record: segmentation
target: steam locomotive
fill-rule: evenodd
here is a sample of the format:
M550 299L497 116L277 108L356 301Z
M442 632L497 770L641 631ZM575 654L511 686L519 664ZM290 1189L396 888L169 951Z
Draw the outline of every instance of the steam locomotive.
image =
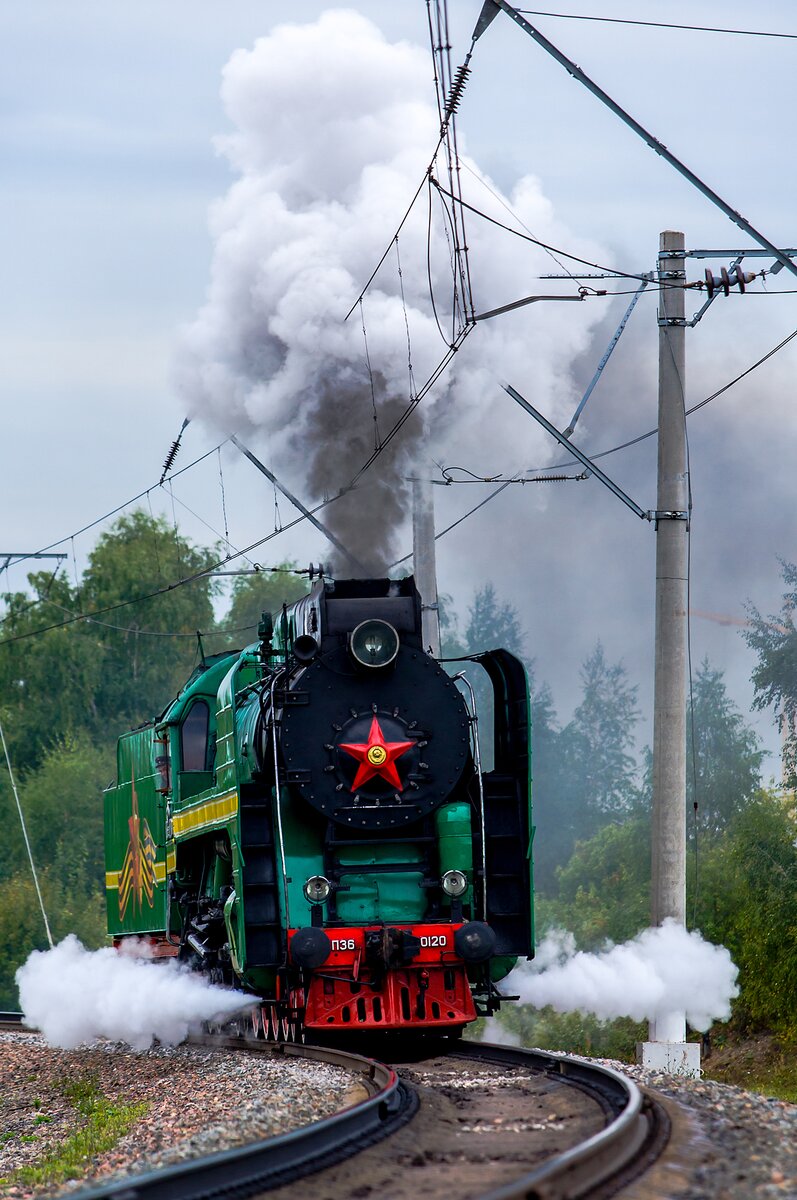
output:
M493 1012L502 1000L495 985L521 956L534 955L528 686L522 663L505 649L474 655L488 675L493 697L492 768L484 771L486 745L467 678L451 677L422 647L420 596L411 577L400 580L316 580L308 594L273 617L264 613L254 645L206 658L157 720L120 737L117 782L104 793L108 932L118 948L130 936L148 940L153 957L176 957L216 982L252 992L255 1030L269 1038L288 1041L308 1031L412 1030L457 1034L479 1014Z

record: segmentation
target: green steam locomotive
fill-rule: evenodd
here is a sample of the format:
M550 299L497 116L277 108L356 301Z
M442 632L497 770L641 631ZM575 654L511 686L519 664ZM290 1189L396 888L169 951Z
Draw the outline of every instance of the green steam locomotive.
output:
M307 595L275 616L264 614L254 645L203 660L159 719L120 737L117 781L104 795L108 931L117 947L130 937L148 940L153 957L175 957L217 982L252 992L257 1031L272 1039L291 1039L309 1031L429 1030L456 1034L479 1014L495 1011L502 997L494 984L534 948L529 703L526 673L520 660L500 648L474 656L490 678L493 714L491 770L484 770L485 740L467 677L450 677L421 644L421 600L413 581L317 579Z

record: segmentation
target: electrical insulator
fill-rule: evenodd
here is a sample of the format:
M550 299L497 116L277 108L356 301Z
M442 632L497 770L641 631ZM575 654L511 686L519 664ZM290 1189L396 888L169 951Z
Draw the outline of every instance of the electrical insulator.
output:
M756 273L743 271L737 264L729 273L723 266L718 279L709 269L705 269L705 283L709 299L712 299L716 291L721 288L725 296L729 295L731 287L738 286L740 293L744 293L747 285L756 278Z
M744 293L746 289L746 285L751 282L756 278L756 272L745 272L737 265L734 269L735 281L738 285L741 293Z

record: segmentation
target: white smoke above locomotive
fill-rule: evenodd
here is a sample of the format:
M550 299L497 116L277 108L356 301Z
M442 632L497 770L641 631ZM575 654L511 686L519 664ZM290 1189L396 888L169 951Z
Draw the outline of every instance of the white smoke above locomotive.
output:
M216 141L238 178L210 212L214 254L206 304L183 334L176 364L176 380L190 412L223 431L252 435L268 448L269 462L309 498L318 499L345 486L374 448L374 415L362 324L364 316L381 438L410 399L409 358L417 390L446 352L430 303L427 273L427 203L422 196L359 310L344 319L395 230L426 168L439 133L429 53L406 43L390 44L373 24L355 12L333 10L311 25L281 25L249 50L236 50L224 70L222 97L234 131ZM574 397L569 364L587 345L598 314L587 305L539 304L532 323L521 316L479 325L397 440L368 474L369 495L331 506L324 518L361 556L373 551L374 518L379 522L385 561L407 514L407 474L430 450L450 458L475 451L487 471L506 468L508 459L548 458L551 449L528 418L519 423L497 381L504 377L520 380L553 418L569 416ZM468 214L466 220L477 312L539 290L533 277L554 265L543 252ZM507 201L534 235L594 257L602 251L559 225L534 176L520 178ZM439 197L433 194L429 269L445 337L451 328L451 258ZM492 184L467 157L462 179L467 197L501 220L508 214L478 180Z

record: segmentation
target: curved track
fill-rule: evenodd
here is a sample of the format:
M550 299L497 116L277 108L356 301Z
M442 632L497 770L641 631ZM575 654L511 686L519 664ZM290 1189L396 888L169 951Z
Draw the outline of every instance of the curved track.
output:
M567 1056L526 1049L474 1043L455 1052L455 1056L527 1068L561 1079L598 1100L607 1115L607 1123L603 1129L502 1188L485 1194L482 1200L546 1200L561 1197L571 1198L609 1196L645 1171L663 1151L669 1137L669 1121L664 1111L631 1080L613 1069Z
M431 1064L424 1058L398 1071L372 1059L335 1049L271 1043L215 1034L191 1041L231 1050L277 1054L333 1063L357 1075L370 1094L367 1099L333 1116L293 1132L161 1170L74 1193L81 1200L204 1200L253 1196L280 1189L280 1196L305 1195L308 1183L294 1191L291 1183L317 1171L325 1171L321 1185L322 1195L352 1195L358 1160L335 1171L335 1165L364 1151L370 1160L365 1174L376 1182L380 1160L389 1178L408 1156L399 1150L397 1163L389 1163L392 1143L370 1150L409 1121L419 1107L419 1091L432 1097L441 1085L426 1069ZM550 1089L574 1089L592 1110L590 1133L576 1122L568 1146L552 1149L550 1136L541 1146L538 1132L532 1159L544 1159L529 1171L510 1149L511 1179L493 1190L466 1193L484 1200L575 1200L580 1197L604 1200L645 1171L664 1149L670 1128L665 1113L630 1080L612 1069L553 1053L476 1043L436 1044L433 1052L448 1075L459 1070L475 1073L495 1068L518 1072L518 1080L536 1078L551 1108ZM423 1146L420 1123L435 1117L425 1099L416 1123L401 1136L407 1145ZM444 1154L436 1153L445 1181L442 1195L462 1195ZM545 1127L527 1120L497 1129L522 1135L528 1148L531 1132ZM21 1028L20 1014L0 1013L0 1029ZM476 1077L472 1102L476 1113L484 1090ZM420 1182L418 1173L411 1173L410 1195ZM423 1194L434 1195L434 1180ZM428 1136L435 1146L438 1136L434 1131ZM496 1091L487 1077L487 1093ZM422 1165L417 1152L411 1165ZM489 1154L484 1160L489 1180Z

